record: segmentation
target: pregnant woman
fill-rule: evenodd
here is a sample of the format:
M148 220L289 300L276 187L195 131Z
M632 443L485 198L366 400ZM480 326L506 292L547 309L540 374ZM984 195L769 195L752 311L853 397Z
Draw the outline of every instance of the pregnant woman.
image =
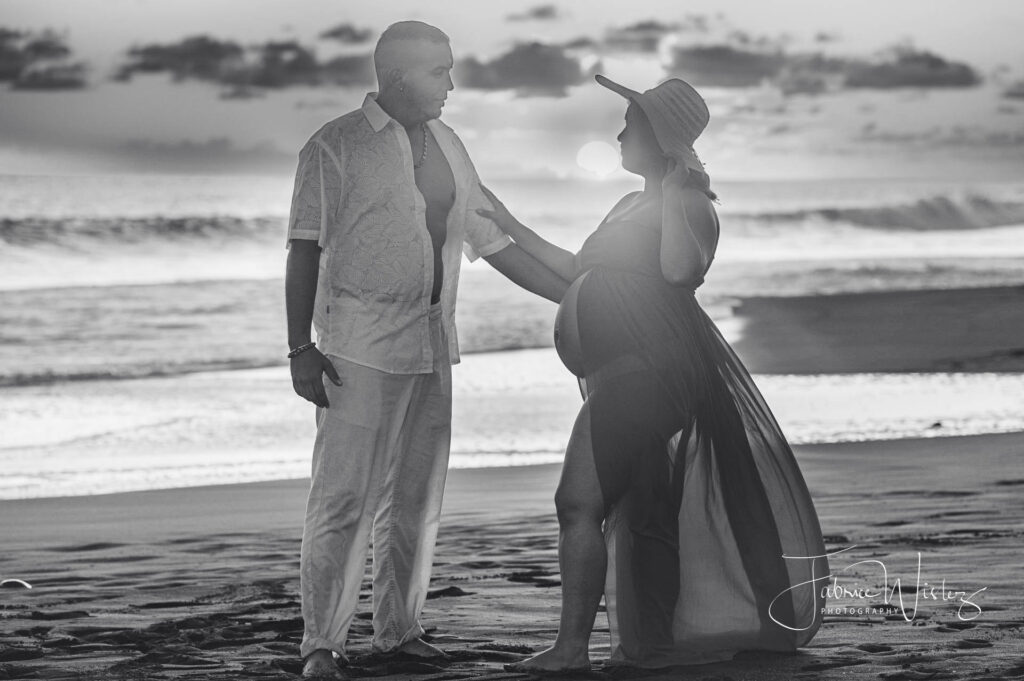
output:
M748 373L694 298L718 246L719 224L708 177L691 147L710 119L705 102L689 84L674 78L640 94L598 75L598 82L629 100L620 140L623 168L645 178L644 190L623 196L576 255L551 244L514 218L492 193L493 210L481 210L521 246L571 285L563 298L556 323L556 345L565 365L579 377L585 398L570 440L556 498L560 530L559 551L562 585L560 628L553 646L511 669L538 673L589 670L589 639L603 594L611 629L611 663L651 668L725 660L741 649L792 650L807 643L819 629L824 601L818 592L830 575L816 511L789 445Z

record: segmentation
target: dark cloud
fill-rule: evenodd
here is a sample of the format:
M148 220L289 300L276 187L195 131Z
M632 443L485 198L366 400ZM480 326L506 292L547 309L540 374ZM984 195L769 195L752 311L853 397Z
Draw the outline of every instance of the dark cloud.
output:
M64 37L50 30L34 33L19 31L0 26L0 82L8 82L16 89L39 90L79 89L86 85L86 66L84 62L71 62L72 53Z
M270 41L246 48L230 41L222 41L206 36L194 36L172 44L155 44L133 48L128 52L130 59L121 69L119 77L125 81L137 73L167 72L176 80L189 78L218 83L228 88L222 96L226 98L247 98L260 95L254 88L276 89L297 85L366 85L374 82L371 54L339 56L324 63L319 62L313 50L295 41Z
M785 55L777 51L769 52L741 48L726 44L712 45L684 46L677 47L674 51L670 68L670 74L681 78L696 86L735 87L745 87L756 86L766 79L772 79L780 73L786 61Z
M548 4L533 7L522 13L509 15L505 18L509 21L546 20L555 20L560 18L557 8L553 5Z
M86 87L86 66L82 63L68 64L34 65L23 70L17 79L13 82L12 87L21 90L59 90L80 89Z
M612 49L645 52L654 52L663 37L680 29L680 24L668 24L653 20L647 20L628 26L610 29L606 33L604 42L605 46Z
M11 81L16 80L20 73L30 62L28 56L23 49L23 41L26 34L4 27L0 27L0 81Z
M62 59L71 56L71 51L63 41L63 40L54 34L44 34L33 39L29 40L23 49L28 58L32 60L41 59Z
M845 86L852 88L886 89L912 87L969 87L979 83L982 79L972 67L964 63L952 62L930 52L916 50L912 48L897 48L889 59L873 63L852 63L847 71Z
M790 41L789 37L784 35L777 37L751 34L747 31L739 29L733 29L727 35L724 43L744 49L767 50L778 50L783 48L786 43Z
M772 82L786 95L800 94L816 95L842 88L848 63L842 59L827 57L819 53L787 55L781 68L772 78Z
M344 44L363 44L369 41L374 33L371 29L361 29L349 23L342 23L320 34L319 38L338 41Z
M267 42L257 48L258 60L253 66L241 69L231 74L229 82L268 88L279 88L302 84L311 85L320 82L320 68L313 52L294 41L282 42Z
M612 51L655 52L663 38L670 35L679 36L695 36L706 37L714 33L722 34L731 28L723 15L710 16L706 14L691 13L686 15L679 21L665 22L654 19L645 20L630 25L608 28L599 46Z
M245 50L238 44L230 41L222 41L202 35L190 37L173 44L153 44L130 48L128 52L129 61L121 67L118 77L123 80L127 80L137 73L169 72L178 80L189 78L217 81L223 79L230 71L242 68Z
M582 83L589 77L590 72L584 72L577 60L566 55L563 47L538 43L519 43L508 52L489 62L482 62L472 56L461 61L457 73L460 84L466 87L487 90L499 90L514 89L525 95L546 96L564 96L568 87Z
M1007 99L1020 99L1024 100L1024 81L1018 81L1003 91L1002 96Z
M577 49L594 48L598 46L598 42L592 38L584 36L582 36L562 44L562 47L566 49Z
M751 87L766 82L776 85L786 94L819 94L844 88L887 89L909 87L965 87L977 84L981 79L975 70L967 64L952 62L934 54L905 47L895 49L875 61L828 56L822 53L790 52L785 48L786 38L757 37L743 32L734 31L729 34L729 41L712 45L679 46L674 49L669 70L670 75L682 78L698 86L729 87Z
M916 147L932 149L939 147L959 149L997 148L1006 150L1024 148L1024 131L1016 130L992 130L979 126L971 126L957 125L949 127L936 126L919 130L886 130L877 124L871 123L862 127L857 136L857 141L879 144L897 144L909 147Z

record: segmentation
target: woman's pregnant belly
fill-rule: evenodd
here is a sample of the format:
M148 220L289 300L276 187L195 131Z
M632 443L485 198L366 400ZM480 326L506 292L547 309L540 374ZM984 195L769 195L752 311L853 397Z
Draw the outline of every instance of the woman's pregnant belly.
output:
M564 366L577 377L584 377L584 365L579 334L579 328L577 308L580 289L590 272L589 270L574 281L567 290L560 303L554 324L554 338L556 350Z

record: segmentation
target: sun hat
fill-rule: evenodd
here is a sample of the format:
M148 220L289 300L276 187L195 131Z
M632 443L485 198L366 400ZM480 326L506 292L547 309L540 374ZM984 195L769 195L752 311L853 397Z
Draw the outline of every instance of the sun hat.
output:
M643 111L650 122L657 140L665 154L690 167L703 172L703 165L691 147L711 119L705 101L691 85L678 78L669 79L642 93L625 87L599 74L594 77L599 84L636 103Z

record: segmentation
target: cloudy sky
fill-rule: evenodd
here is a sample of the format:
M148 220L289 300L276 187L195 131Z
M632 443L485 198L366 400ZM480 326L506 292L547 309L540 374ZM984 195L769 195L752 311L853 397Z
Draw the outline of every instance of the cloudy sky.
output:
M484 177L616 176L597 154L579 159L582 146L598 153L621 129L623 101L592 82L595 71L641 90L673 75L690 80L706 97L714 119L696 147L714 174L731 178L846 176L1024 177L1024 43L1019 37L1024 5L1017 0L863 0L856 2L717 0L631 0L627 2L483 2L199 0L0 0L0 168L9 173L290 173L302 142L324 122L357 106L373 85L369 56L378 33L391 22L412 17L435 24L452 36L456 86L443 117L461 134Z

